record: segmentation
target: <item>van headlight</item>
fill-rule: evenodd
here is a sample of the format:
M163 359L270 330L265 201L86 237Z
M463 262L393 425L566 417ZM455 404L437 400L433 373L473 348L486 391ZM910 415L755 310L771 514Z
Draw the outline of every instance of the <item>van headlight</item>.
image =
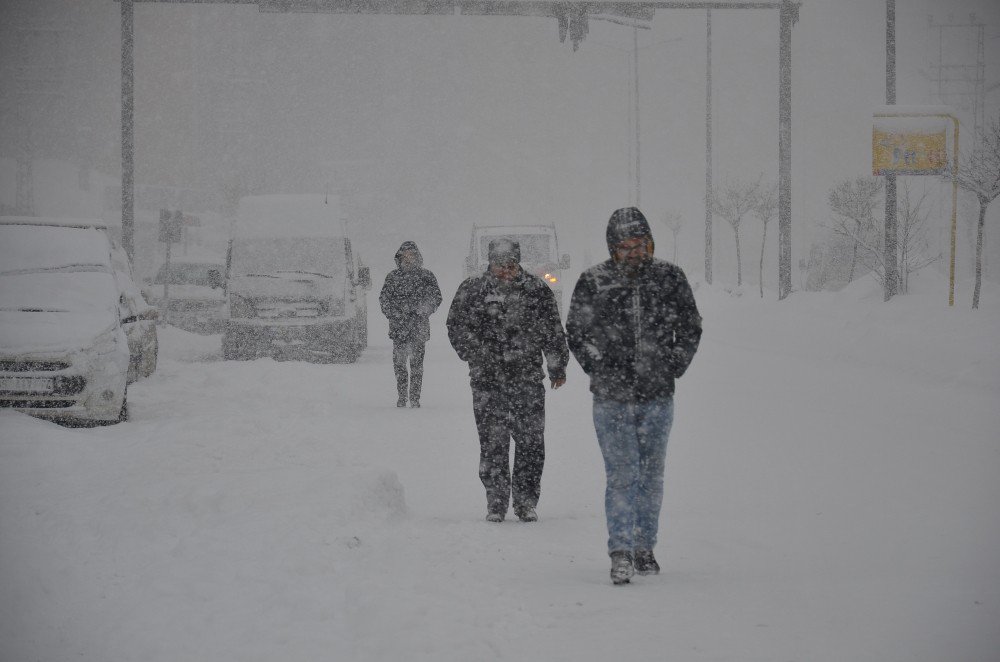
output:
M256 310L252 301L245 297L234 294L230 294L229 298L230 316L234 318L251 318L256 316Z
M327 299L323 304L323 311L326 315L333 316L343 316L345 312L345 303L343 298Z

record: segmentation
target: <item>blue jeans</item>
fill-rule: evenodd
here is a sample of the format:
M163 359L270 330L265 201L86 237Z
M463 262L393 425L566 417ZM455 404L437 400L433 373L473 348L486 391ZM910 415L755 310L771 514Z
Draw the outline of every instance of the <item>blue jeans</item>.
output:
M597 437L604 458L607 480L605 499L609 552L618 551L652 550L657 541L658 521L662 503L666 448L673 417L673 397L645 403L633 403L594 399L593 418Z

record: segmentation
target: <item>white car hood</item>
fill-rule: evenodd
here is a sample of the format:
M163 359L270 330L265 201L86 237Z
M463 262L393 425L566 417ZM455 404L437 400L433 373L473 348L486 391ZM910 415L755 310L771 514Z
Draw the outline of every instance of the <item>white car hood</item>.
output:
M99 336L113 331L118 323L108 312L29 312L0 310L0 353L7 355L71 353L91 347Z

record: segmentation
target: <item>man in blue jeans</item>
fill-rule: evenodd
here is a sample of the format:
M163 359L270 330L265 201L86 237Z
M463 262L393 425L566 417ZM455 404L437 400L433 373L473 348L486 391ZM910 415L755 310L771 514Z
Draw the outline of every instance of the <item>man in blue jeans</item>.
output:
M673 417L674 380L685 373L698 347L702 331L701 320L689 283L680 267L653 257L654 245L648 221L636 207L615 210L608 223L606 237L611 258L582 273L573 292L566 326L569 348L591 380L594 426L605 464L607 480L605 502L613 584L627 584L634 573L654 574L660 571L654 555L662 499L666 448Z

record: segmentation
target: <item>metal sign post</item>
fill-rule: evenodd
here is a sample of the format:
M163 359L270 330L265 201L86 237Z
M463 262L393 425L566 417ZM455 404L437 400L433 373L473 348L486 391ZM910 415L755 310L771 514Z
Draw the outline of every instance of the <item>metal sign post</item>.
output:
M949 172L948 159L947 131L946 126L933 126L927 123L927 119L951 120L953 125L951 177L952 181L952 200L949 279L949 306L954 306L959 158L959 120L949 109L937 107L914 107L887 106L874 112L872 145L873 165L873 176L905 175L940 175Z

